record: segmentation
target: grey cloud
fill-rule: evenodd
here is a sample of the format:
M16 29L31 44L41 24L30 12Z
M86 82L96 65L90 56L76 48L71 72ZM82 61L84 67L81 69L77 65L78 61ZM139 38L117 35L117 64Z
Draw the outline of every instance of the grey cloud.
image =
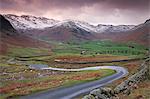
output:
M133 20L137 21L132 23L139 23L139 19L141 23L141 20L146 20L146 18L148 18L150 2L150 0L0 0L0 12L2 12L7 13L7 12L11 13L15 13L20 14L22 13L35 15L42 16L50 17L55 19L56 18L62 18L66 19L67 17L72 18L76 18L76 16L79 20L80 18L84 19L88 19L85 21L91 21L91 19L95 19L93 22L103 21L104 23L106 22L105 20L109 18L115 18L115 19L108 20L114 22L114 20L117 20L119 22L128 22L129 20ZM122 17L120 19L120 20L116 18L118 16ZM136 17L136 19L135 20L135 15L140 17ZM115 11L118 10L119 12Z

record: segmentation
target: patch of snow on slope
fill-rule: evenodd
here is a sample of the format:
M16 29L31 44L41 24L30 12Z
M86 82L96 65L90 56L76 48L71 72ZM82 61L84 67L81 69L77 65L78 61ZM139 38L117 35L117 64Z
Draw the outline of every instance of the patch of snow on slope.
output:
M50 27L58 23L60 21L55 20L42 17L38 17L26 15L19 16L8 14L9 15L4 15L12 24L16 29L33 29L31 28L35 29L34 28L38 29L42 29L48 27Z

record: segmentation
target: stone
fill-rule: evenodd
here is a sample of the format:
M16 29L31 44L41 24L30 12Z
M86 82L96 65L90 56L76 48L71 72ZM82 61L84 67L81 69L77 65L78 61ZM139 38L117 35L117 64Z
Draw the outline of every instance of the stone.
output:
M82 98L83 99L94 99L96 98L92 95L87 95Z
M101 90L100 89L96 89L90 92L90 94L94 96L101 94Z

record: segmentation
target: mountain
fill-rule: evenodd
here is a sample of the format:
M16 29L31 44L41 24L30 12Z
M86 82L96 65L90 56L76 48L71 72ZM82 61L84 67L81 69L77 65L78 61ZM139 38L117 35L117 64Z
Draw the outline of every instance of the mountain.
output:
M74 20L68 20L60 21L52 19L50 19L42 17L37 17L29 15L24 15L20 16L9 14L5 15L4 15L6 19L8 19L16 29L29 29L27 30L34 29L44 29L44 28L56 26L63 25L65 26L66 24L71 22L75 25L89 32L101 33L106 32L116 32L125 31L129 30L135 26L133 25L120 25L116 26L112 25L106 25L100 24L96 26L94 25L92 25L86 22Z
M128 31L136 26L132 25L116 25L118 26L111 25L107 25L99 24L97 27L97 32L100 33L113 32L121 32Z
M123 40L126 41L124 40L132 41L145 45L150 47L150 19L149 19L145 21L146 22L139 25L132 29L131 30L128 34L127 32L127 36L124 38L128 38Z
M15 46L30 47L50 47L49 45L44 42L39 41L31 38L25 35L22 35L24 34L18 32L11 24L4 16L0 15L0 54L2 54L6 53L8 48L11 46Z
M113 32L102 33L97 36L101 39L109 39L113 41L120 42L133 42L141 44L147 46L149 46L150 34L150 19L147 19L149 20L145 20L147 21L143 23L136 26L128 31L120 32L115 32L111 33Z
M42 17L38 17L27 15L18 16L16 15L8 14L3 16L5 17L5 18L11 22L13 26L17 29L42 29L46 27L50 27L58 23L60 21L55 20Z
M146 21L146 22L136 26L134 25L120 25L116 26L112 25L106 25L100 24L96 25L92 25L86 22L74 20L66 20L60 21L46 18L42 17L38 17L26 15L19 16L8 14L6 15L4 15L6 19L8 19L16 30L20 32L23 32L23 34L29 36L33 38L49 41L53 40L54 41L60 41L64 42L73 41L78 41L78 42L86 40L100 40L107 39L118 42L133 42L143 44L143 45L147 45L148 44L149 30L149 20Z
M32 37L48 41L50 40L55 41L67 42L72 41L76 41L78 42L86 40L91 40L95 39L95 35L93 33L86 30L76 25L74 22L70 21L68 22L64 22L56 25L52 27L48 27L44 29L41 30L37 29L27 30L24 32Z
M74 20L68 20L60 21L46 18L42 17L38 17L27 15L18 16L10 14L6 14L8 15L4 15L6 19L8 19L15 28L17 30L24 33L25 34L34 38L45 40L64 41L62 42L71 41L76 41L91 40L100 39L96 37L98 36L96 35L99 34L109 32L116 32L125 31L129 30L135 26L129 25L121 25L117 26L109 25L104 25L100 24L96 26L94 25L92 25L86 22ZM97 34L95 34L96 32Z

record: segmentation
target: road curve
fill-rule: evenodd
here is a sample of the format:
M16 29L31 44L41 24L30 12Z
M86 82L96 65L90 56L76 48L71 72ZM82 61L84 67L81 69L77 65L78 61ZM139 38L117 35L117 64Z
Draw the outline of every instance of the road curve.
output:
M116 71L116 73L110 76L108 76L104 78L98 80L85 83L79 84L77 84L73 86L57 88L52 90L48 90L46 91L40 92L26 96L19 98L22 99L76 99L74 98L80 95L88 92L96 88L98 88L118 79L124 77L128 74L128 72L125 68L117 66L105 66L89 67L77 69L71 69L55 68L49 67L46 65L40 65L42 66L34 64L32 65L28 66L33 69L40 69L44 70L47 69L51 70L68 71L79 71L90 70L107 69L112 69Z

